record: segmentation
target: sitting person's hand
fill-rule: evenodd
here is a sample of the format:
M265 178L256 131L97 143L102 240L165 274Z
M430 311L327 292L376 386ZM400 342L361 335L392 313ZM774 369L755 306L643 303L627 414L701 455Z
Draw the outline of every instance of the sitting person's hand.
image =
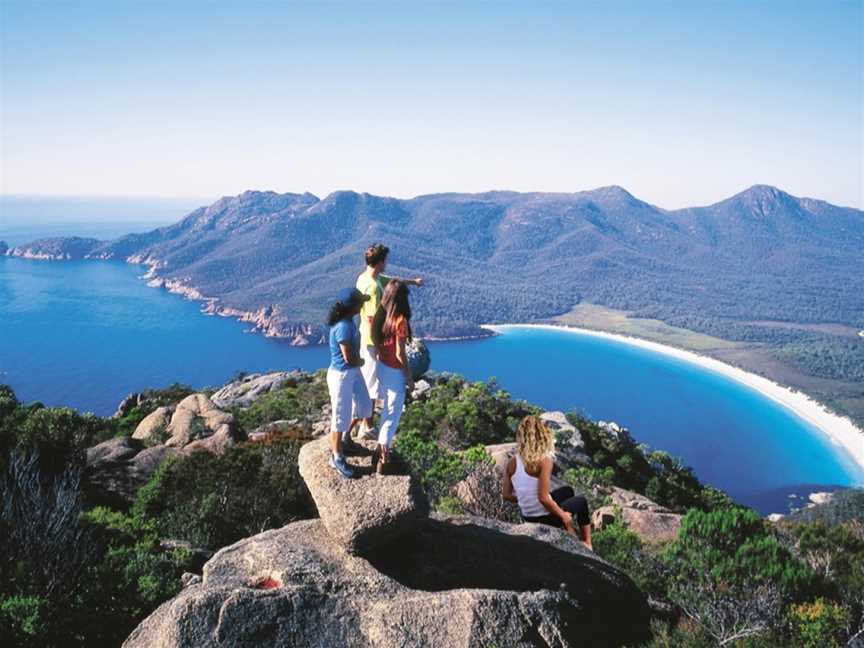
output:
M570 533L575 534L575 530L573 526L573 520L572 513L567 511L563 511L562 521L565 529Z

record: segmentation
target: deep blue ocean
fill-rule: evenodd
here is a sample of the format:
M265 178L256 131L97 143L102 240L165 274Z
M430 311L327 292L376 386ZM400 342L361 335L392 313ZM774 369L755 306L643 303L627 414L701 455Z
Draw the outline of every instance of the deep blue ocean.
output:
M828 487L864 483L864 473L814 428L780 406L743 385L692 364L614 341L553 331L521 329L480 341L431 343L434 370L458 372L472 379L494 378L513 395L552 409L577 410L597 420L613 420L628 428L638 441L681 457L700 477L764 513L787 511L794 497ZM310 370L327 366L327 351L322 347L291 347L287 343L246 332L248 326L231 319L202 315L199 304L148 286L139 277L145 269L117 262L47 262L0 257L0 381L11 385L20 399L110 415L124 396L132 391L180 382L199 387L222 385L239 371L254 372L300 368Z

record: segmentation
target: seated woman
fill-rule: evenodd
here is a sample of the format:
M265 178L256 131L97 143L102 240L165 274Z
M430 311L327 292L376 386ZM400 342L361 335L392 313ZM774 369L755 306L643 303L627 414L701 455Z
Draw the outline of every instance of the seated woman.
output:
M583 496L575 494L571 487L564 486L550 492L550 479L553 467L554 435L537 416L527 416L521 421L517 430L517 453L507 464L503 480L503 499L519 504L524 521L561 527L581 540L588 548L593 550L591 539L591 527L587 501ZM574 528L574 518L579 531Z

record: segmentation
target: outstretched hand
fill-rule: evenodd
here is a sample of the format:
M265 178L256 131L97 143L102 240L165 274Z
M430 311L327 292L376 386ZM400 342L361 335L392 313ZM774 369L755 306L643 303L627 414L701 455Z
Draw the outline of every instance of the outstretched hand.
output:
M419 287L424 285L424 281L422 277L416 277L414 280L415 285Z

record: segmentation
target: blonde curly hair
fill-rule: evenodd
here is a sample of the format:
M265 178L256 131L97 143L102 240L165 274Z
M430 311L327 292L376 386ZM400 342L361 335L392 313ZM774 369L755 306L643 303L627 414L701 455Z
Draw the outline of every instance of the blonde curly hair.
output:
M539 417L533 415L524 417L518 426L516 438L518 453L528 471L535 472L539 467L541 461L544 457L554 455L555 443L554 433L547 427Z

